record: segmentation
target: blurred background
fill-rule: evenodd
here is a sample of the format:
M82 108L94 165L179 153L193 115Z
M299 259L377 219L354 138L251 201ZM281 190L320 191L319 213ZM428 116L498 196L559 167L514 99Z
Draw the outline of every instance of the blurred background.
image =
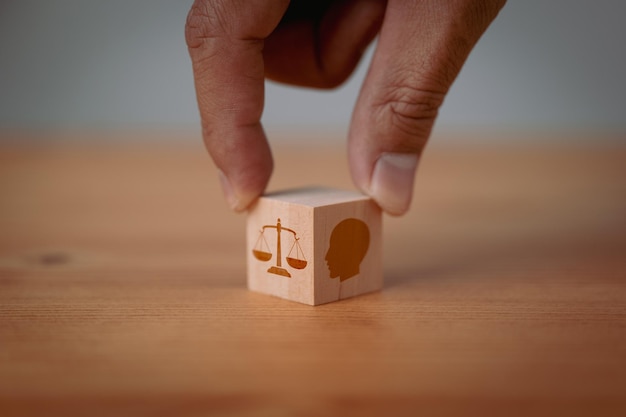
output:
M186 129L199 131L199 118L196 106L190 62L184 40L185 18L192 1L150 0L1 0L0 5L0 129ZM436 129L462 132L468 129L484 131L548 131L607 134L619 140L626 136L626 47L625 2L620 0L510 0L476 47L444 103ZM339 132L347 129L352 109L371 54L371 48L357 72L345 86L331 92L286 87L268 82L263 120L269 131L317 130Z

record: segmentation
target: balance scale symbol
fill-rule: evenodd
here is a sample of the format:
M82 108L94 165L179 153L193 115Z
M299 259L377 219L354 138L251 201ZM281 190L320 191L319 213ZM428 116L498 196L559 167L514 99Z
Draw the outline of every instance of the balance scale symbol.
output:
M282 226L278 217L276 225L264 225L261 230L252 252L256 259L263 262L270 261L273 255L265 238L264 234L267 229L275 229L277 234L276 260L276 264L268 269L267 272L286 277L291 277L290 273L282 267L281 240L281 232L286 231L292 234L293 243L289 252L286 258L287 262L292 268L300 270L305 268L308 265L298 241L297 233L292 229ZM295 248L295 255L293 253Z

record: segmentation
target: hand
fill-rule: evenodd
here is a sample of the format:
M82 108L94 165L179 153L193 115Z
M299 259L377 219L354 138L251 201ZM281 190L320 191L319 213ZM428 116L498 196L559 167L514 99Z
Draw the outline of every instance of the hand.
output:
M417 164L445 96L474 45L504 4L505 0L316 0L233 0L196 0L189 14L186 27L186 39L192 61L204 141L220 172L220 178L227 201L237 211L243 210L263 192L271 174L273 164L270 150L260 122L264 101L264 78L303 86L330 88L339 85L352 73L368 44L380 33L378 44L354 110L349 135L349 163L354 184L391 214L401 215L409 209Z

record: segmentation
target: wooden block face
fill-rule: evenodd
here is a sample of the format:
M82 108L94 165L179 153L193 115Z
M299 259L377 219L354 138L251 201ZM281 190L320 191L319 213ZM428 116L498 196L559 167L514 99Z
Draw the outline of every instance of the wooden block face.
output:
M261 197L248 213L247 229L248 286L251 290L272 295L307 304L314 304L313 221L313 208L265 197ZM280 234L278 227L280 221ZM280 246L278 241L280 236Z
M382 263L382 216L379 207L370 199L356 201L316 208L314 216L315 237L315 304L322 304L382 289L383 284Z
M382 273L382 216L379 208L372 200L358 193L324 188L309 188L275 193L261 197L249 211L247 223L247 257L248 287L252 290L312 305L317 305L381 289L383 284Z

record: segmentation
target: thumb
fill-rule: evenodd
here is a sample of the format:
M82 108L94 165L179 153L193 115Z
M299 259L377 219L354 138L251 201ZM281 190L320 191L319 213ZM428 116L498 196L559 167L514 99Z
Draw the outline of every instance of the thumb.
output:
M410 206L415 173L419 158L427 141L443 100L472 48L503 5L505 0L426 0L418 2L408 2L401 0L389 0L378 44L354 111L349 134L349 159L352 177L357 187L370 196L387 212L394 215L404 214Z

